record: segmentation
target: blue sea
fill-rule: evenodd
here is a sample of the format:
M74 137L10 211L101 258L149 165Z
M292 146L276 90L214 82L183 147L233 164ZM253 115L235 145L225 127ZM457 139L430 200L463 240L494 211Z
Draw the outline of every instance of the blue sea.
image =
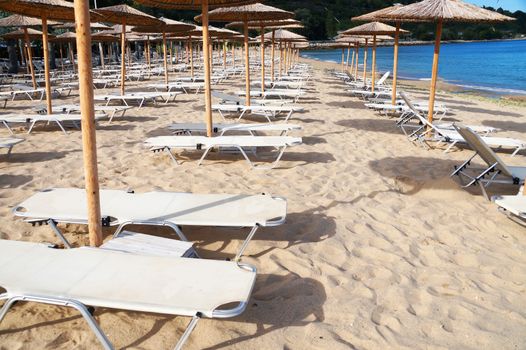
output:
M507 94L526 94L526 40L475 42L463 43L442 43L439 61L439 78L447 82L465 87L465 88L479 90L498 95ZM399 46L399 77L407 79L429 80L431 76L431 71L433 56L433 45L418 45L414 46ZM323 61L341 62L341 49L332 49L330 50L302 51L301 56ZM393 58L393 47L377 47L377 62L378 70L383 72L392 70ZM368 66L370 71L371 59L371 49L369 49L368 58ZM360 49L360 64L363 59L363 49Z

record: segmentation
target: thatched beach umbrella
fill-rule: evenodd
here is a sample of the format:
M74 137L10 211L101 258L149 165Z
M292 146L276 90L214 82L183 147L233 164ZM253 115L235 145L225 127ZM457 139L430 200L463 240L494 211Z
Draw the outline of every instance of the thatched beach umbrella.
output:
M195 27L194 25L162 17L158 19L163 23L161 25L149 26L142 26L134 27L132 31L139 33L155 33L162 32L163 48L164 63L165 79L165 84L168 84L168 73L167 56L166 33L176 33L181 32L192 29Z
M394 105L396 104L397 90L398 72L398 61L399 41L399 37L401 22L396 20L395 22L396 31L394 37L393 67L392 69L393 73L392 88L392 99L391 103ZM373 21L384 20L385 16L386 15L404 6L400 4L395 4L389 7L372 12L356 17L351 18L354 21L362 21L366 22Z
M367 23L347 30L341 33L343 35L373 35L372 67L371 86L371 91L374 91L376 75L376 55L377 35L386 35L404 33L408 31L402 30L398 27L393 27L383 23L375 21L375 22Z
M438 65L442 27L444 22L494 22L514 20L513 18L466 3L460 0L425 0L420 2L400 7L383 15L387 19L400 22L409 21L436 22L436 32L430 91L428 119L431 123L433 118L437 79L438 75Z
M137 2L148 6L172 9L201 9L202 15L203 39L203 53L205 64L205 118L207 126L207 136L211 137L213 132L212 127L211 92L210 81L211 80L209 58L210 54L209 49L208 14L209 10L209 6L236 6L256 2L249 0L191 0L137 0Z
M245 39L244 43L245 51L245 63L246 69L245 73L246 95L246 105L250 107L250 68L248 38L248 22L251 20L268 20L289 19L293 17L293 13L259 3L254 3L256 4L225 8L219 8L214 10L209 13L209 19L213 21L229 22L236 21L241 19L244 24L244 33ZM262 65L263 87L264 85L264 68L265 64L263 54L264 56L264 43L262 40ZM200 16L196 16L195 20L201 20Z
M280 51L282 42L285 44L284 53L285 68L286 74L288 71L288 66L287 62L290 57L290 53L288 53L292 45L291 42L298 42L307 41L306 37L289 31L285 29L278 29L274 34L274 39L280 43ZM281 53L280 55L280 59L279 76L281 77L282 70L282 66Z
M122 5L117 5L99 8L95 11L104 17L104 22L118 23L122 26L121 37L121 94L124 95L125 91L126 67L125 59L126 47L126 25L139 26L145 25L154 26L156 25L161 26L163 22L156 18L129 6L124 4Z
M287 19L285 20L278 20L256 21L251 21L247 24L249 29L255 29L262 28L271 29L271 81L274 82L275 60L275 33L276 29L283 29L285 28L290 29L299 28L303 28L302 22L292 19ZM231 22L224 27L231 28L243 28L244 24L243 22Z
M9 2L5 1L0 2L0 9L11 12L25 14L29 16L40 17L42 21L44 49L47 107L48 113L51 113L51 106L49 78L49 67L47 43L48 39L47 28L49 19L68 21L75 21L76 27L79 69L79 90L82 121L82 141L86 188L89 235L90 245L99 246L102 242L102 235L99 192L94 115L92 75L91 64L91 44L89 28L90 18L96 21L101 17L94 13L90 13L87 1L75 0L75 4L60 0L18 0Z
M30 41L35 39L29 34L28 27L32 27L41 26L42 22L40 19L35 18L16 14L0 19L0 27L16 27L20 28L23 32L22 38L16 37L12 38L4 35L4 38L9 39L23 39L25 48L26 62L27 67L32 79L33 88L36 89L37 87L33 63L32 62L32 51ZM41 38L42 32L39 32L39 37L37 39Z

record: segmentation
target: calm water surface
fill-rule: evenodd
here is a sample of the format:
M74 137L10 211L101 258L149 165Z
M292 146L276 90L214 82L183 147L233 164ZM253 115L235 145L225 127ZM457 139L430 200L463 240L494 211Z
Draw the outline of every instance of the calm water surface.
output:
M510 41L477 42L469 43L445 43L441 45L439 64L439 78L451 83L463 86L467 88L484 90L498 94L526 94L526 40ZM433 45L418 45L416 46L401 46L399 50L399 77L413 79L430 79L433 56ZM301 56L324 61L341 62L341 49L329 50L303 51ZM383 71L392 70L393 58L393 47L378 47L377 52L377 60L378 70ZM368 59L368 67L371 65L371 51L369 48ZM360 63L363 58L363 50L360 50Z

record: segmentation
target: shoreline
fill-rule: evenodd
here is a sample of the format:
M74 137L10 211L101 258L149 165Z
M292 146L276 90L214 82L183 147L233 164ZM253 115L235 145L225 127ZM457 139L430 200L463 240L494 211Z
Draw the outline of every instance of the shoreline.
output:
M472 87L453 83L439 79L437 83L437 89L441 90L448 93L473 97L504 104L511 105L526 106L526 94L514 93L509 92L492 90L481 87ZM408 86L411 88L424 91L429 91L429 83L430 79L411 78L405 77L402 78L398 77L398 86ZM328 68L339 70L342 64L331 61L327 61L319 60L303 56L300 54L301 58L309 63L321 63L331 65ZM384 72L378 72L380 75ZM367 75L371 75L369 71Z
M525 37L517 38L491 39L469 40L445 40L441 41L441 45L444 44L451 44L474 43L499 42L508 41L526 41L526 35ZM313 41L309 43L315 45L301 49L306 51L317 50L329 50L334 48L329 46L335 43L332 41L321 41L319 42ZM407 46L430 45L434 45L434 40L428 41L424 40L420 40L408 41L400 40L399 43L400 46ZM392 46L391 42L378 42L376 46Z

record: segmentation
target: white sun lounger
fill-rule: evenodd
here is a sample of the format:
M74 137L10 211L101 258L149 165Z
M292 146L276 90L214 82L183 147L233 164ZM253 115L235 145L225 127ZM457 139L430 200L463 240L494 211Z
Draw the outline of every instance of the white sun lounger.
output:
M259 90L251 90L250 95L252 97L263 97L264 100L270 97L281 99L292 99L294 103L298 101L300 97L304 96L306 94L305 91L300 90L280 89L274 89L270 90L263 91ZM244 91L238 91L235 93L239 96L245 96L246 92Z
M29 125L27 132L29 135L37 123L55 123L61 130L64 134L68 134L64 126L65 123L70 123L79 130L81 121L81 114L70 114L58 113L56 114L37 114L19 115L15 114L5 115L0 115L0 122L8 129L11 134L14 134L9 124L15 123L16 124L24 124ZM107 116L105 114L101 114L99 113L94 115L96 121Z
M106 226L118 227L114 234L115 238L129 225L168 226L177 234L182 241L188 241L179 226L250 227L250 231L236 255L236 261L240 258L259 227L270 227L284 224L287 211L287 203L285 199L264 194L258 195L218 194L202 194L167 192L156 192L136 193L120 190L102 190L100 192L102 224ZM13 210L13 214L32 224L48 223L55 233L67 247L72 247L58 228L57 223L84 224L88 221L85 190L73 188L53 188L39 191L18 205Z
M238 121L242 119L248 112L261 115L266 118L269 123L273 123L272 122L271 118L274 118L278 115L284 113L285 117L284 122L288 121L294 112L302 112L303 108L290 105L254 105L250 106L229 104L212 104L212 110L218 111L222 118L226 121L225 114L233 114L237 116Z
M457 132L464 138L467 143L476 153L462 164L455 169L451 176L457 175L464 185L464 178L468 178L468 182L462 187L467 187L478 184L480 187L485 197L489 199L486 189L490 184L497 183L519 185L523 184L526 177L526 167L518 166L508 166L502 160L489 146L484 140L484 136L483 138L465 126L455 125ZM484 168L474 168L470 167L472 161L478 155L488 166Z
M168 91L168 92L180 90L187 94L191 91L195 91L195 94L199 93L200 91L204 89L204 82L172 82L174 83L162 84L161 83L155 84L150 84L147 86L154 89L157 91Z
M407 105L411 110L414 117L416 117L421 124L416 130L409 134L406 129L407 120L399 125L406 136L413 142L418 142L423 145L427 145L426 143L429 139L429 135L432 134L431 141L435 141L449 143L449 145L444 151L445 154L458 143L464 144L468 141L456 130L452 130L449 128L442 129L432 124L418 112L404 93L400 93ZM485 144L492 148L500 149L504 148L513 149L512 157L520 151L526 148L526 142L517 139L500 137L486 136L480 136Z
M108 123L111 123L114 117L119 113L120 117L124 117L126 110L133 108L132 106L95 105L95 112L100 112L108 115L109 120ZM52 106L54 111L60 111L66 114L76 113L80 113L80 105L76 104L67 104L63 105ZM47 112L47 106L42 106L37 109L37 113L42 113L42 114Z
M217 91L212 91L211 95L216 98L220 100L220 104L235 104L242 105L245 103L245 99L238 96ZM294 101L291 99L268 100L262 99L251 99L251 104L264 105L283 105L292 104Z
M24 139L16 138L0 138L0 148L7 148L7 155L10 155L12 149L15 145L24 141Z
M0 295L0 300L6 300L0 311L0 322L5 318L11 306L18 301L31 302L70 307L79 311L105 349L112 350L113 346L92 315L94 307L192 317L192 319L174 349L181 349L200 318L225 318L237 316L245 310L255 282L256 270L253 266L236 262L184 258L127 253L87 247L70 249L54 249L44 244L4 240L0 240L0 287L7 291Z
M526 196L523 195L522 190L516 195L503 195L493 196L491 199L499 208L500 211L505 214L511 219L516 222L526 227Z
M296 130L301 130L301 126L295 124L275 123L262 124L262 123L253 124L235 123L213 123L213 132L219 136L223 136L225 133L232 132L245 132L256 137L259 132L280 132L280 136L286 135L289 131ZM192 135L193 132L201 133L206 132L206 124L202 123L173 123L168 127L176 133L179 133Z
M106 106L110 104L111 102L116 101L129 107L129 103L134 102L138 104L138 108L141 108L145 102L150 101L156 104L158 99L162 99L162 100L166 105L169 101L173 101L177 95L182 94L182 92L173 91L171 92L146 92L128 93L124 95L95 95L94 98L95 101L99 101L106 102Z
M271 147L278 150L278 155L269 167L257 166L260 169L270 169L275 167L279 162L284 152L288 146L298 145L302 143L302 139L297 137L283 136L251 136L237 135L235 136L217 136L213 137L199 136L161 136L149 138L145 141L145 145L150 148L153 152L164 151L168 153L175 164L179 164L175 156L172 152L172 149L179 148L186 149L205 150L198 163L200 165L213 148L225 148L238 150L243 156L252 169L256 167L247 155L246 148Z
M18 90L15 90L0 92L0 97L7 97L12 99L10 100L14 100L19 96L25 96L31 100L31 101L35 100L33 95L37 95L40 102L43 98L45 93L45 89L43 88L31 89L33 88L25 88L25 87ZM18 87L15 84L14 88Z

